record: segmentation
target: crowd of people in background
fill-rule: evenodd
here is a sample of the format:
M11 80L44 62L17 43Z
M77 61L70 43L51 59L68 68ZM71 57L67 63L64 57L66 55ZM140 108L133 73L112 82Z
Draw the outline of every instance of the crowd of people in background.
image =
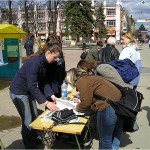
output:
M123 44L123 48L121 53L115 48L116 40L113 36L108 38L106 44L101 41L97 41L96 45L89 50L84 59L80 60L76 68L73 68L66 72L65 65L65 60L63 55L61 41L57 36L51 35L47 38L44 47L41 46L40 38L35 38L33 34L30 34L28 39L26 41L24 46L26 50L27 58L23 65L17 73L12 81L10 88L10 96L20 115L22 119L22 136L25 148L30 149L36 148L37 143L39 135L35 130L30 129L29 124L38 116L37 112L36 101L40 104L44 104L46 108L50 109L52 111L58 111L55 101L56 97L61 97L61 86L65 78L66 83L79 91L80 95L80 98L76 107L75 108L77 111L84 112L91 110L96 112L97 120L97 126L99 137L99 149L119 149L120 141L123 128L123 120L116 116L114 109L108 104L95 98L93 94L98 94L114 101L119 101L122 95L119 89L114 85L117 84L123 87L136 88L139 82L139 75L134 78L130 82L126 82L121 75L118 70L112 64L112 61L116 66L118 62L126 59L134 64L139 72L141 67L141 60L138 46L136 42L130 33L123 33L121 37ZM86 49L86 44L83 44L83 51L87 50Z

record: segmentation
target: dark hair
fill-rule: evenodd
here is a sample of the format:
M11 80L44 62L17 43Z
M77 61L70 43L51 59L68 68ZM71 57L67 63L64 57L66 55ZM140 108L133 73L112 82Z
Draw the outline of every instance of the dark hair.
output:
M39 51L36 53L32 55L31 55L24 60L27 60L32 57L34 56L38 56L43 54L47 52L48 51L50 51L52 53L56 53L57 52L61 53L61 48L56 44L54 44L50 46L48 45L44 46L44 48L43 48Z
M46 40L44 47L47 45L48 46L55 45L55 44L59 46L60 46L60 39L58 39L58 37L54 35L50 35Z
M28 37L30 39L34 39L35 37L33 33L30 33Z
M103 47L103 42L102 41L98 41L96 45L102 47Z
M52 44L51 46L48 45L46 46L42 49L42 53L47 53L45 52L50 51L52 53L60 52L59 53L61 52L61 48L56 44Z
M86 72L90 73L88 72L93 72L93 68L95 71L97 63L93 61L85 60L80 60L77 65L77 69L78 68L84 69Z

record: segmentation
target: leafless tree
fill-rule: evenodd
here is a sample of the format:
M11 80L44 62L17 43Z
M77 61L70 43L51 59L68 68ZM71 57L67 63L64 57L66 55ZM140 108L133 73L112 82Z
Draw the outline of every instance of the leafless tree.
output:
M52 0L48 0L47 3L48 17L48 32L49 34L51 30L52 31L54 32L52 33L56 35L56 31L57 17L58 14L57 9L57 1L55 0L52 6Z
M8 10L9 18L9 24L12 24L13 20L12 16L13 18L12 11L12 0L8 0L9 12Z
M28 8L27 3L29 3L25 0L24 0L24 4L25 18L25 31L28 33L30 33L28 24L29 20L28 13Z
M17 12L15 7L13 8L12 6L13 0L8 0L6 1L1 1L0 12L1 10L1 23L7 22L7 23L16 25L17 23L17 19L18 21L17 16Z

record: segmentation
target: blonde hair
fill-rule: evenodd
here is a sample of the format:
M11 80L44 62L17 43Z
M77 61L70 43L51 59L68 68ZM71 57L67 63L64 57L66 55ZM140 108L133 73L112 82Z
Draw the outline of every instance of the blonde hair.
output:
M125 32L127 33L122 33L121 36L126 38L130 40L131 41L127 44L135 45L136 49L139 49L139 47L136 41L130 32Z
M69 85L75 86L75 81L76 77L75 72L75 68L73 68L69 70L66 72L66 78L65 79L66 83L71 84Z
M136 42L131 33L129 32L125 32L127 33L122 33L121 36L126 38L129 39L131 44L136 44Z
M38 45L39 49L41 49L41 41L40 37L36 37L34 43Z
M75 82L81 77L87 75L88 75L90 74L83 69L79 68L74 68L70 69L70 70L66 72L66 78L65 79L66 83L71 84L69 85L75 86Z

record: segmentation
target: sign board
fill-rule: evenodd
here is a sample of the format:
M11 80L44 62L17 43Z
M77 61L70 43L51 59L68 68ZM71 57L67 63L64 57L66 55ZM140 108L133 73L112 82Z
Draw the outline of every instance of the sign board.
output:
M150 19L137 19L137 22L150 22Z

